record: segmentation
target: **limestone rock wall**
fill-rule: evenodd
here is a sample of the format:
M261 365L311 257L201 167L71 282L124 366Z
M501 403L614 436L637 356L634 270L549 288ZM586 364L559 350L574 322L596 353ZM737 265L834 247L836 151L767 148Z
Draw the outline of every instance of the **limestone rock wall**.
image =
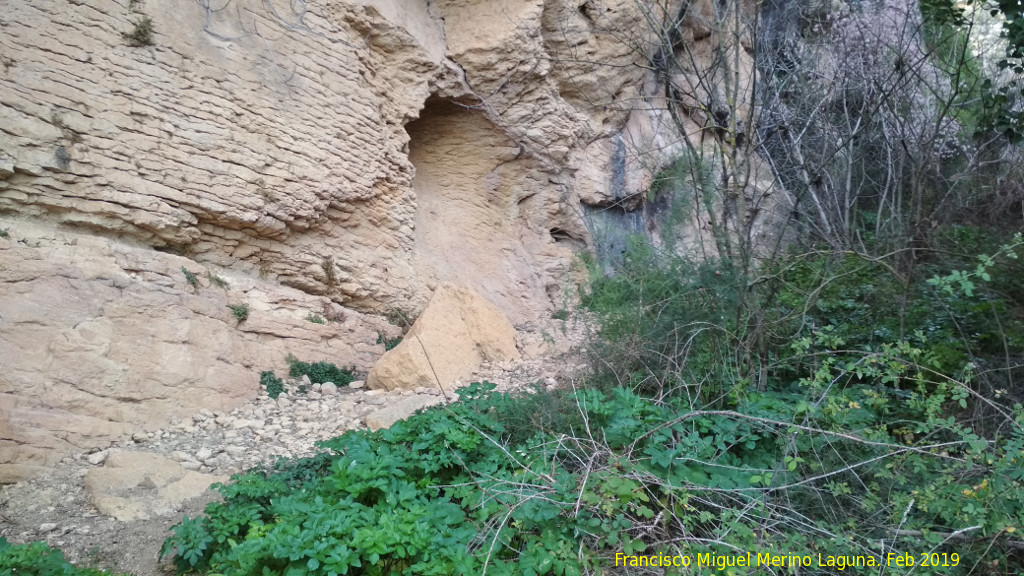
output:
M434 79L441 72L438 34L429 28L411 31L388 20L374 5L332 4L298 15L285 9L280 20L261 1L234 0L225 10L207 15L199 3L187 0L153 2L29 2L14 4L5 14L0 50L4 54L0 138L0 210L176 251L209 262L271 276L309 292L333 293L337 299L356 302L417 294L411 266L413 198L404 124L417 115ZM131 46L123 36L148 17L153 26L152 46Z
M0 469L14 475L51 463L69 450L99 446L114 436L203 407L228 408L255 394L258 371L280 365L286 353L367 368L382 351L374 344L381 322L356 311L418 313L435 287L449 281L469 285L518 324L565 304L565 279L575 253L593 243L581 206L606 206L622 198L639 198L654 174L678 149L653 77L642 56L652 42L647 3L622 0L230 0L215 4L188 0L29 0L8 5L0 17L0 232L0 384ZM237 327L226 306L241 298L253 309L252 317ZM323 308L348 319L321 327L302 318ZM203 285L197 294L185 282L181 267L197 272ZM208 285L207 272L229 279L227 291Z
M325 360L366 371L385 350L377 342L378 332L389 330L383 320L339 307L325 298L197 263L189 259L86 234L64 232L18 220L0 240L0 352L4 368L0 373L0 482L22 477L56 462L67 453L103 445L142 429L156 429L172 418L187 418L201 409L228 410L257 395L259 371L276 369L279 375L287 370L285 359L288 354L311 361ZM248 319L240 323L229 306L248 306ZM310 314L331 320L322 325L305 320ZM195 276L194 288L182 268Z

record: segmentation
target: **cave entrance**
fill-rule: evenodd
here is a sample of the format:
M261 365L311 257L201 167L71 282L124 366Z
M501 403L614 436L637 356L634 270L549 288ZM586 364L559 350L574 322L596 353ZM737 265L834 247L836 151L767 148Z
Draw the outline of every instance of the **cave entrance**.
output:
M520 213L528 199L536 194L537 176L530 160L520 158L520 147L496 128L483 113L440 99L430 99L418 119L407 126L410 142L410 159L415 168L413 186L416 197L415 259L418 274L428 282L455 282L471 286L505 311L514 322L547 298L531 257L530 230Z

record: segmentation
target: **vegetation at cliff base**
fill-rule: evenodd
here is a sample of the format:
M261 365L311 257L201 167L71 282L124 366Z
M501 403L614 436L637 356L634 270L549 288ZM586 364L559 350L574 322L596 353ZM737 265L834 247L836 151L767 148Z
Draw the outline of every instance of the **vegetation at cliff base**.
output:
M616 554L685 556L696 562L699 554L732 555L744 552L861 558L884 564L887 551L937 555L948 563L920 573L1012 573L1024 561L1020 531L1024 523L1024 416L1015 382L1024 377L1019 366L998 367L1008 357L1024 357L1024 330L1021 323L1021 237L1010 237L990 258L964 258L953 271L936 263L910 279L860 255L805 254L785 259L756 279L739 279L725 264L654 255L652 248L637 240L614 277L596 273L584 288L583 304L603 321L594 352L594 371L583 389L506 394L483 382L461 390L457 403L424 411L384 431L353 431L321 444L322 454L251 471L218 488L225 501L210 505L204 518L184 520L163 548L180 569L225 574L575 574L641 573L616 564ZM764 316L760 364L745 353L751 319L736 310L740 299ZM990 242L983 232L954 230L949 242ZM773 307L751 305L753 297L772 299ZM815 566L811 573L837 573L835 566ZM735 286L759 287L741 298Z
M333 364L323 361L310 363L301 361L290 354L286 359L289 366L289 376L295 378L308 377L312 383L321 383L331 382L340 387L348 385L356 379L356 371L354 366L340 368Z

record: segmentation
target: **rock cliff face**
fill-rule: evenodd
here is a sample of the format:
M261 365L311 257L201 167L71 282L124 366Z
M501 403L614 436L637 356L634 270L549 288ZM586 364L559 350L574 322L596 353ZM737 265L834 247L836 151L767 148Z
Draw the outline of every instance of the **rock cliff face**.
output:
M0 355L4 368L0 376L0 481L20 478L58 461L68 452L102 445L141 429L157 429L170 419L188 417L203 408L229 410L257 393L259 371L284 368L286 354L367 369L384 350L376 341L386 322L349 310L344 311L324 297L222 271L216 272L191 260L87 234L61 231L20 221L13 223L7 238L0 238ZM322 325L305 320L310 314L335 320ZM247 318L241 322L229 306L245 309Z
M101 445L114 436L207 406L226 408L257 392L257 371L280 366L286 353L368 368L383 349L374 344L381 323L359 312L420 311L435 286L451 280L474 288L517 323L562 305L563 283L575 251L592 243L580 203L604 206L641 194L672 152L662 115L646 96L654 81L643 61L649 15L633 0L342 0L298 2L228 0L217 5L189 0L126 0L115 2L29 0L9 5L0 19L0 226L0 414L0 482L50 464L69 450ZM237 326L228 306L246 303L253 312ZM637 147L667 150L646 163L638 161ZM341 319L321 325L302 320L310 311ZM210 284L213 278L227 279L227 289ZM197 275L198 291L181 270Z

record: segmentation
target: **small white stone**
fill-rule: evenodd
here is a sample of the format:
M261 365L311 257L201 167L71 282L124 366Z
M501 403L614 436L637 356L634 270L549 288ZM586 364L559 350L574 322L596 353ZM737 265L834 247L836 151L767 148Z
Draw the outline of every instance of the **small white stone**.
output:
M334 383L329 382L323 384L321 390L322 394L327 395L333 395L337 393L338 389Z
M86 458L89 463L93 465L98 465L104 462L108 454L108 450L103 450L87 456Z
M202 448L197 451L195 455L197 460L204 461L208 459L213 455L213 451L208 448Z
M40 525L39 530L40 533L44 533L49 532L57 528L57 524L53 523L44 523Z
M352 382L347 386L351 389L360 389L365 387L365 381L361 380L357 380Z
M278 398L277 403L278 408L282 409L287 407L291 405L291 401L283 395Z

